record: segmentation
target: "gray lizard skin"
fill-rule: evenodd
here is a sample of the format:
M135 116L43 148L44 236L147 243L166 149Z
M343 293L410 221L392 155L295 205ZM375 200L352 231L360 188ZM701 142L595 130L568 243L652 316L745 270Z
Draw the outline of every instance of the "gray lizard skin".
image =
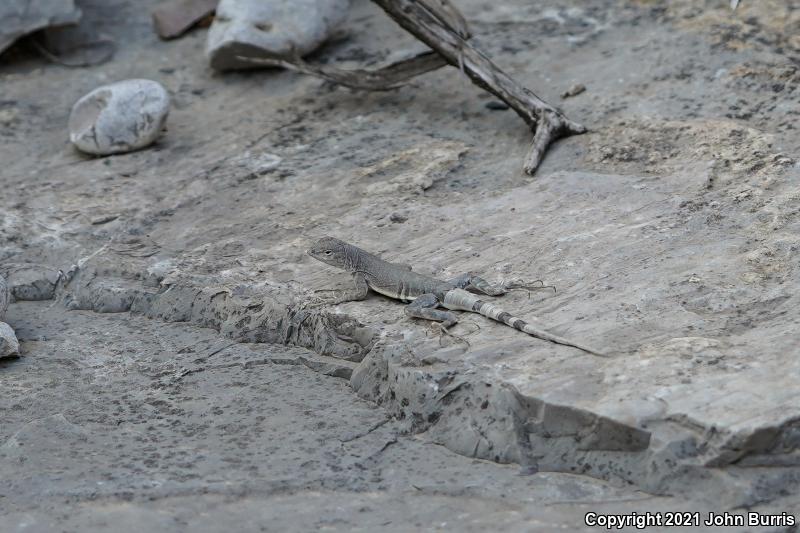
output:
M465 289L469 287L490 296L500 296L515 288L525 288L520 282L499 286L493 285L475 275L465 274L453 280L444 281L414 272L406 265L391 263L355 246L331 237L323 237L307 251L310 256L329 265L348 271L352 274L355 286L352 290L340 291L328 303L335 304L366 299L370 289L388 297L411 303L405 309L407 316L441 322L444 329L452 327L459 321L453 312L437 309L443 307L449 310L462 310L476 313L505 324L530 335L551 342L576 348L595 355L604 355L596 350L540 329L498 308Z

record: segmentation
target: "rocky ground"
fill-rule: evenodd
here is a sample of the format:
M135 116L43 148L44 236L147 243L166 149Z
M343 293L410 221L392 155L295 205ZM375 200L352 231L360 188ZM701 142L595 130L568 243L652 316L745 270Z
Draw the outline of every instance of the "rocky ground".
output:
M148 11L159 2L85 1L85 9L118 43L114 61L84 70L52 65L20 46L7 50L0 64L0 266L17 296L5 319L18 331L23 357L0 362L0 472L0 510L16 530L138 526L219 528L231 515L251 526L352 528L402 528L412 513L426 526L480 529L488 524L523 530L580 527L586 509L624 512L672 509L798 512L800 410L797 357L800 140L797 136L800 3L791 1L744 2L734 14L725 1L459 1L481 48L518 79L592 130L557 143L534 178L520 172L530 135L518 116L486 106L492 99L451 70L441 70L388 93L353 93L298 74L275 70L216 74L202 55L205 29L165 43L154 35ZM504 308L610 353L606 360L539 341L476 316L464 316L457 330L471 345L441 343L428 324L407 319L400 304L377 296L332 308L312 304L314 289L348 286L349 278L304 255L309 243L328 233L427 273L449 278L472 269L491 279L538 277L559 290L505 296ZM83 157L66 140L70 105L97 85L127 78L152 78L168 88L173 103L166 133L156 145L142 151L100 158ZM418 45L368 2L356 1L342 35L312 57L316 61L348 66L380 64ZM558 95L577 82L587 91L562 101Z
M116 313L68 312L49 302L28 302L15 305L11 318L27 351L21 360L2 363L4 394L0 457L4 531L83 531L108 528L118 531L218 531L232 526L238 531L274 531L360 528L364 530L452 529L485 530L498 526L511 529L548 531L579 528L584 512L642 508L666 510L674 500L576 475L552 473L533 474L520 468L456 455L422 435L411 435L383 409L354 395L344 380L312 369L319 356L303 348L232 342L212 330Z

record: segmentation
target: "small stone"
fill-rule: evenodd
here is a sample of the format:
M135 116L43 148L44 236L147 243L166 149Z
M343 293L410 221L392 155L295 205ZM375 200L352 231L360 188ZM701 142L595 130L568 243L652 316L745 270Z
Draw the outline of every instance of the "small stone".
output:
M19 353L19 343L12 328L4 322L0 322L0 358L18 355Z
M142 79L130 79L99 87L89 93L76 102L72 109L69 120L70 141L81 151L95 155L105 155L128 152L145 147L153 143L161 133L168 115L170 102L168 93L163 86L154 81Z
M113 221L119 218L119 215L115 214L111 214L109 215L103 215L96 217L92 218L90 222L93 225L102 225Z
M576 96L586 91L585 85L578 83L580 84L575 84L571 86L565 91L561 94L561 98L564 99L571 97Z
M485 104L485 107L490 110L497 110L502 111L510 109L509 105L501 101L491 100Z
M277 58L282 59L306 55L320 46L346 17L349 7L349 0L221 0L216 11L216 16L209 31L206 52L212 68L222 70L264 67L263 65L239 59L239 56L268 60Z
M153 12L153 20L156 31L161 39L173 39L183 34L205 18L214 13L217 5L217 0L169 0L158 5Z
M400 213L395 212L390 215L390 221L394 223L402 223L406 222L409 218L405 215Z
M7 282L3 276L0 276L0 358L19 354L19 344L13 330L9 325L2 321L8 307L10 296Z
M12 0L0 2L0 54L18 39L33 32L44 28L75 24L82 18L82 11L75 6L74 0Z

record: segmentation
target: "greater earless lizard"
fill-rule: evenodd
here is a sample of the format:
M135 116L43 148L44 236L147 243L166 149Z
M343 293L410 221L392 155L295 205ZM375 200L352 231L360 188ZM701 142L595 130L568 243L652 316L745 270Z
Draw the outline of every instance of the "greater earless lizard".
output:
M498 308L465 288L471 288L489 296L500 296L514 289L529 288L519 281L501 285L493 285L473 274L465 274L447 282L414 272L406 265L391 263L357 247L331 237L324 237L315 243L307 252L311 257L335 267L348 271L352 274L355 286L353 290L331 291L339 293L326 303L335 304L366 299L370 289L388 297L411 303L404 309L407 316L441 322L444 332L459 321L453 312L437 309L443 307L449 310L460 310L473 312L503 323L532 336L558 344L574 347L595 355L603 355L598 351L538 328Z

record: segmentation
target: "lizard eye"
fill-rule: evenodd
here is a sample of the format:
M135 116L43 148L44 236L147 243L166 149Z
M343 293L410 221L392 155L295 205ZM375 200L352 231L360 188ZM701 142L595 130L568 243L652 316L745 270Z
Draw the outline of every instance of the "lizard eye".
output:
M332 251L331 250L327 250L323 253L328 256L332 255Z

